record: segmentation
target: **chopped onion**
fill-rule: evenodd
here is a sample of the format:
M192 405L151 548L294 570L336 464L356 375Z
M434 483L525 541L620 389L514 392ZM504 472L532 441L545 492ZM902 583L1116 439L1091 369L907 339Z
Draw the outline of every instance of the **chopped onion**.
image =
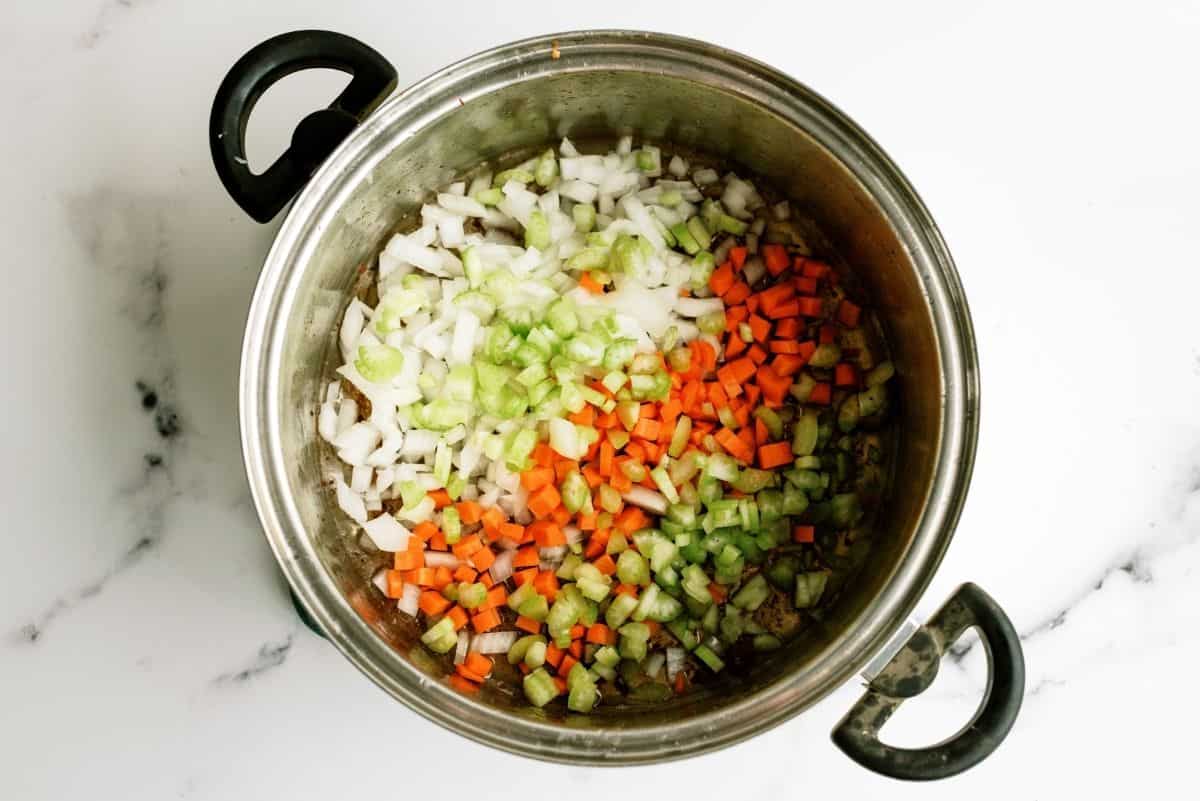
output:
M452 569L457 568L461 563L460 559L452 552L440 552L427 550L424 554L424 558L425 566L434 568L441 567L446 567Z
M678 674L683 670L686 662L686 652L683 648L673 647L666 648L666 664L667 678L669 682L673 682Z
M393 552L406 550L411 536L411 532L391 515L385 513L363 523L364 530L375 546L382 551Z
M562 530L568 545L570 545L582 542L583 536L582 530L573 525L565 525Z
M465 628L459 630L454 657L454 664L461 664L465 661L470 643L470 637Z
M420 587L416 584L407 583L403 585L402 596L397 603L397 608L402 612L411 616L416 617L419 610Z
M644 671L647 676L655 676L663 667L665 660L665 655L660 651L656 651L647 658L644 664Z
M379 569L372 578L372 582L379 591L385 595L387 590L386 569Z
M338 413L333 402L327 401L322 404L318 418L318 423L317 427L319 435L328 442L332 443L338 433Z
M494 581L498 583L507 580L513 573L513 564L516 554L515 550L502 550L497 556L490 569L491 575Z
M557 546L545 547L539 549L539 556L541 560L550 563L560 563L565 556L568 550L568 546L564 545Z
M470 651L485 654L490 654L507 652L518 639L520 632L516 631L503 631L501 632L488 632L475 635L470 644Z
M668 504L667 498L660 493L641 486L635 486L621 496L625 501L641 508L659 515L665 514Z
M723 301L719 298L703 299L687 297L681 297L676 302L675 311L683 317L697 318L706 314L724 311L725 307Z
M370 488L374 475L374 471L371 466L364 464L359 464L352 468L350 486L351 490L362 495Z
M367 523L367 511L362 497L351 490L340 474L334 473L329 477L335 482L336 498L339 508L358 523L363 524Z

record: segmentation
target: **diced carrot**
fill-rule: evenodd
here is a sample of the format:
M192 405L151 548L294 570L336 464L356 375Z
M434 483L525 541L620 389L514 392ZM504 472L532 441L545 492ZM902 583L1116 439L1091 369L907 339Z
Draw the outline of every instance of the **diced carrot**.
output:
M479 652L472 652L467 655L463 664L469 670L485 678L490 675L493 667L493 661Z
M548 485L535 493L531 493L527 503L529 509L536 517L543 518L552 513L561 503L561 496L555 486Z
M690 409L694 407L701 394L704 385L698 381L689 381L684 386L681 395L682 406L686 409Z
M447 491L443 489L438 489L427 492L427 496L434 501L435 509L441 509L450 505L452 501Z
M636 598L638 595L638 589L634 585L624 584L619 584L614 587L613 592L613 596L625 594Z
M578 663L579 659L569 653L564 655L560 663L556 668L556 673L560 676L566 677L574 665Z
M647 418L652 419L657 417L657 406L653 403L643 403L639 405L639 419L645 419Z
M744 382L754 375L755 371L754 363L747 358L742 358L727 363L717 371L717 375L722 384L734 383L739 384Z
M537 566L540 562L538 551L535 547L523 547L518 550L515 555L513 561L513 568L519 568Z
M478 582L482 584L490 590L495 584L490 572L484 571L478 575Z
M515 571L513 577L515 584L519 587L532 582L537 577L538 569L533 567L523 570Z
M583 659L584 641L582 638L572 641L568 649L568 653L577 660Z
M585 272L580 276L579 285L592 294L603 294L604 290L603 286L592 276L590 272Z
M593 562L594 566L604 575L613 575L616 571L616 565L610 554L605 554Z
M395 569L403 571L419 569L424 566L424 551L419 551L406 550L395 552L393 559Z
M749 464L753 457L753 451L733 432L726 428L721 428L714 436L717 442L732 456L736 459L744 463Z
M499 530L501 538L506 538L515 543L520 543L524 536L524 526L516 523L507 522L500 525Z
M546 648L545 662L556 668L562 661L565 654L563 650L553 643L549 643Z
M751 313L757 313L759 310L761 302L761 293L757 294L753 294L746 299L746 306Z
M437 573L433 568L425 567L403 572L405 583L413 583L427 587L434 586L437 581Z
M708 589L715 603L720 604L725 602L728 596L728 592L724 586L714 582L710 582Z
M808 399L809 403L820 405L829 405L831 401L831 397L832 393L830 384L827 382L818 382L811 392Z
M791 376L798 372L805 364L806 360L796 355L780 355L771 361L771 367L779 376Z
M805 259L802 269L802 276L810 278L819 279L824 277L830 273L831 269L827 264L809 259Z
M635 506L629 506L619 514L615 522L616 527L624 533L629 534L647 527L649 523L649 519L643 510Z
M485 532L493 532L498 531L500 526L506 521L506 517L503 511L498 507L491 507L483 513L481 520Z
M580 624L574 624L570 630L570 636L572 640L581 639L585 637L586 633L586 628Z
M567 684L564 678L555 675L552 679L556 687L558 694L561 695L566 693L568 689Z
M590 514L579 514L576 521L577 527L582 531L595 531L597 524L597 513L594 512Z
M710 289L719 296L723 296L734 284L736 280L733 267L730 262L726 262L714 270L710 277L709 284Z
M632 481L623 473L617 470L611 478L609 484L620 493L628 492L632 487Z
M482 684L486 679L486 677L467 667L466 664L455 665L455 675L468 681L477 684Z
M641 418L630 433L634 436L650 440L656 439L659 433L660 426L659 422L648 418ZM651 404L643 404L648 407Z
M739 304L746 300L751 294L751 289L744 281L738 281L721 297L727 304Z
M760 446L758 453L760 469L769 470L783 465L792 462L793 456L790 443L786 442L779 442Z
M495 584L488 589L485 604L486 608L497 608L505 604L507 600L508 594L504 584Z
M440 591L453 582L453 575L449 568L445 566L438 566L434 572L434 579L432 585L434 588Z
M645 454L646 460L650 462L657 462L661 454L661 449L656 444L646 440L638 440ZM650 486L653 486L652 481Z
M460 517L462 523L469 525L474 524L479 522L482 516L482 508L477 502L471 501L460 501L455 505Z
M679 671L675 677L673 685L673 692L677 695L683 695L687 690L688 681L686 673L683 671Z
M834 382L836 387L845 388L853 388L858 386L858 373L857 368L853 364L846 362L839 362L835 367Z
M550 467L552 468L556 460L556 454L548 443L540 442L535 447L532 456L535 463L540 467L545 468Z
M542 520L529 525L526 530L530 530L538 547L553 547L566 544L566 538L559 524L552 520Z
M454 579L459 582L471 583L474 582L477 576L477 572L468 565L462 564L456 568L452 575Z
M605 430L610 429L614 427L619 423L619 419L615 412L602 413L596 416L595 425L596 429Z
M531 493L555 481L554 469L547 467L536 467L521 473L521 485Z
M487 570L495 562L496 558L494 551L490 548L482 548L470 557L470 562L477 570L482 571Z
M746 246L735 246L729 250L729 259L732 263L735 269L740 271L743 267L747 257L748 252Z
M444 533L439 530L429 541L429 546L430 550L444 552L448 550L448 545Z
M791 316L802 316L812 318L818 318L823 316L823 306L821 300L815 297L799 297L796 301L798 305L797 315Z
M398 598L402 597L404 584L401 572L397 570L387 570L385 573L385 595L390 598Z
M790 260L786 250L782 244L762 244L760 251L765 264L768 270L772 275L777 276L789 267Z
M775 331L776 338L783 339L794 339L799 336L801 327L800 322L797 318L788 318L776 322Z
M471 694L479 692L479 686L475 683L455 672L448 677L448 683L455 689L461 692Z
M571 520L571 513L565 507L561 505L555 508L551 514L551 519L560 527L569 524Z
M555 484L560 484L565 480L566 476L579 470L579 463L573 460L559 459L554 463L555 480Z
M450 619L455 630L457 631L463 628L467 624L469 617L465 609L458 605L455 605L446 613L446 617Z
M488 609L470 617L472 626L477 633L485 632L497 627L501 624L501 619L499 613L494 609Z
M791 386L790 378L780 376L768 365L764 365L758 368L757 379L757 385L762 388L763 397L768 403L779 404L783 403Z
M759 342L765 342L771 331L771 325L768 321L754 313L749 319L749 324L753 338Z
M595 407L585 404L584 408L578 412L568 415L568 419L575 424L590 427L594 425L595 419Z
M616 632L605 625L601 623L596 623L588 628L586 638L587 642L600 645L613 645L617 642Z
M744 353L748 346L746 342L736 335L731 335L725 347L725 356L727 359L737 357Z
M426 521L419 524L412 529L412 534L422 542L427 541L437 532L438 528L434 523ZM413 541L410 539L410 543Z
M440 614L444 612L451 606L451 602L438 592L431 590L426 590L420 594L418 603L419 609L427 615L431 616Z
M815 527L811 525L796 525L793 529L793 540L798 543L813 543L815 536Z
M749 309L745 305L727 306L725 312L727 326L727 330L733 331L736 327L736 323L744 321L747 319L750 313ZM733 328L728 327L730 322L735 324Z
M793 279L793 285L798 293L805 295L812 295L816 293L818 289L818 283L816 279L801 276Z
M754 426L756 441L761 443L769 440L769 431L761 418L756 418Z
M592 464L587 464L581 472L590 489L594 489L604 483L604 477L597 466Z
M708 391L708 398L715 408L720 409L729 406L729 399L725 390L721 384L714 382L707 385Z
M649 620L650 619L643 621L647 628L650 630L651 636L658 634L662 627L657 621Z
M585 547L584 555L588 559L595 559L605 552L608 543L611 535L611 529L601 529L594 532L589 538Z
M784 318L796 317L801 314L801 307L798 300L794 299L780 304L769 311L766 312L767 316L776 320Z
M547 597L547 599L553 601L556 597L560 586L557 577L552 570L540 571L533 582L533 587L538 593Z
M541 622L529 617L522 616L518 616L515 623L516 627L531 634L536 634L540 633L542 626Z
M822 344L831 344L836 341L838 332L836 327L831 324L823 324L819 331L818 342Z

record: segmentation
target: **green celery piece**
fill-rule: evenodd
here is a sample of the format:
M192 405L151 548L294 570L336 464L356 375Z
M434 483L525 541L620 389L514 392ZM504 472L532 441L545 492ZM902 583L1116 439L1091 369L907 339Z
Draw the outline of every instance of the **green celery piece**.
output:
M397 349L385 344L368 344L359 347L356 360L354 364L357 371L367 380L373 383L382 383L390 381L403 370L404 360L403 354Z
M523 689L527 699L535 706L540 707L544 706L558 695L558 690L553 680L545 670L540 667L524 677L523 684Z

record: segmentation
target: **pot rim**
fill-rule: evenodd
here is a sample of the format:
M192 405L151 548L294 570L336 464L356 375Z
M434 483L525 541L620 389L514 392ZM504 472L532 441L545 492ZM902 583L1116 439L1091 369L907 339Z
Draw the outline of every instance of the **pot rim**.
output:
M738 53L697 40L657 33L611 30L589 30L532 37L484 51L442 69L388 99L325 161L290 209L268 253L248 313L240 370L239 415L244 462L254 504L268 541L292 589L339 651L386 692L429 720L476 741L515 754L563 763L602 765L651 763L693 756L732 745L796 716L852 677L885 645L915 606L944 555L961 512L974 463L978 428L979 391L976 347L968 307L953 260L927 209L900 171L869 136L829 102L784 73ZM797 123L839 159L889 217L920 275L937 336L942 378L942 436L928 498L911 542L893 567L881 591L802 674L788 673L737 703L672 724L626 729L574 729L515 715L474 702L422 674L372 630L351 607L320 563L289 490L278 421L286 322L303 273L328 222L353 190L390 151L377 146L380 134L399 124L414 132L468 99L515 82L534 80L553 71L636 70L655 68L737 92ZM554 46L564 59L547 58Z

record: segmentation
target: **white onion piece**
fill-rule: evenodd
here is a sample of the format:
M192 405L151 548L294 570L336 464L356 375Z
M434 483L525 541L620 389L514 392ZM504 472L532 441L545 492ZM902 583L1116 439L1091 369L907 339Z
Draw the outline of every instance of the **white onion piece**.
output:
M425 565L432 568L445 567L453 569L458 567L461 563L459 559L454 553L450 552L426 551L424 555Z
M488 212L485 206L472 198L446 193L438 194L438 205L456 215L484 218Z
M340 381L335 380L330 382L327 387L325 399L327 403L335 404L341 397L341 385Z
M663 667L665 660L665 655L660 651L656 651L647 658L644 666L644 670L647 676L655 676Z
M559 147L560 155L563 157L571 158L579 156L579 152L573 143L568 138L564 137L561 142Z
M333 444L338 450L338 456L342 461L355 466L364 464L367 457L377 446L381 439L379 432L374 426L366 422L361 422L353 425L345 431L338 435Z
M363 524L367 522L367 511L362 497L352 491L346 483L340 474L334 473L329 477L335 482L336 498L339 508L358 523Z
M470 637L465 628L459 630L454 657L454 664L461 664L465 661L470 643Z
M551 563L560 563L568 551L568 546L564 545L557 546L545 547L539 549L539 556L543 561Z
M338 413L333 403L328 401L322 404L318 419L317 429L321 438L331 443L336 437L338 433Z
M385 513L363 523L363 528L374 545L382 551L395 552L407 549L411 534L409 530L401 524L391 515Z
M454 333L449 356L449 363L453 365L470 364L475 345L475 339L481 327L480 319L470 312L462 311L459 315L455 323Z
M693 182L698 186L702 186L714 183L719 180L719 176L715 169L708 168L703 168L694 171L692 177Z
M386 569L380 569L372 578L372 582L377 589L386 596L387 590Z
M355 355L355 346L361 335L365 324L368 307L356 298L353 298L348 306L342 320L339 333L339 343L344 361L352 361Z
M583 541L583 533L578 527L571 525L566 525L562 530L568 545L575 544Z
M668 504L667 498L660 493L641 486L635 486L621 496L628 503L662 516L666 512Z
M677 178L681 178L687 175L688 169L688 164L679 155L674 155L670 161L667 168L669 173Z
M435 501L427 496L411 510L401 510L397 514L400 519L410 523L417 524L431 520L435 509Z
M514 631L504 631L502 632L489 632L478 634L471 640L470 651L485 654L490 654L507 652L520 636L520 632Z
M513 573L513 564L515 557L515 550L504 550L497 554L495 560L490 568L490 572L494 581L498 583L507 580Z
M668 681L674 681L676 676L683 670L686 662L686 650L676 647L668 647L666 650L666 663L667 677Z
M365 493L370 487L374 476L374 471L371 466L364 464L360 464L353 467L351 475L350 487L352 491L361 494Z
M719 298L704 299L688 297L680 297L675 303L675 311L683 317L695 318L706 314L724 311L724 302Z
M748 285L753 286L757 281L761 279L766 272L766 266L762 259L756 256L747 260L744 266L743 272L743 276Z
M347 430L356 422L358 415L358 409L356 401L351 398L344 398L341 402L338 409L337 432L339 435Z
M420 589L419 585L406 583L403 587L402 592L402 597L398 599L397 606L398 610L416 618L419 609L419 605Z
M579 203L591 203L595 201L598 194L598 190L594 185L578 180L564 181L559 187L559 191L562 196Z

